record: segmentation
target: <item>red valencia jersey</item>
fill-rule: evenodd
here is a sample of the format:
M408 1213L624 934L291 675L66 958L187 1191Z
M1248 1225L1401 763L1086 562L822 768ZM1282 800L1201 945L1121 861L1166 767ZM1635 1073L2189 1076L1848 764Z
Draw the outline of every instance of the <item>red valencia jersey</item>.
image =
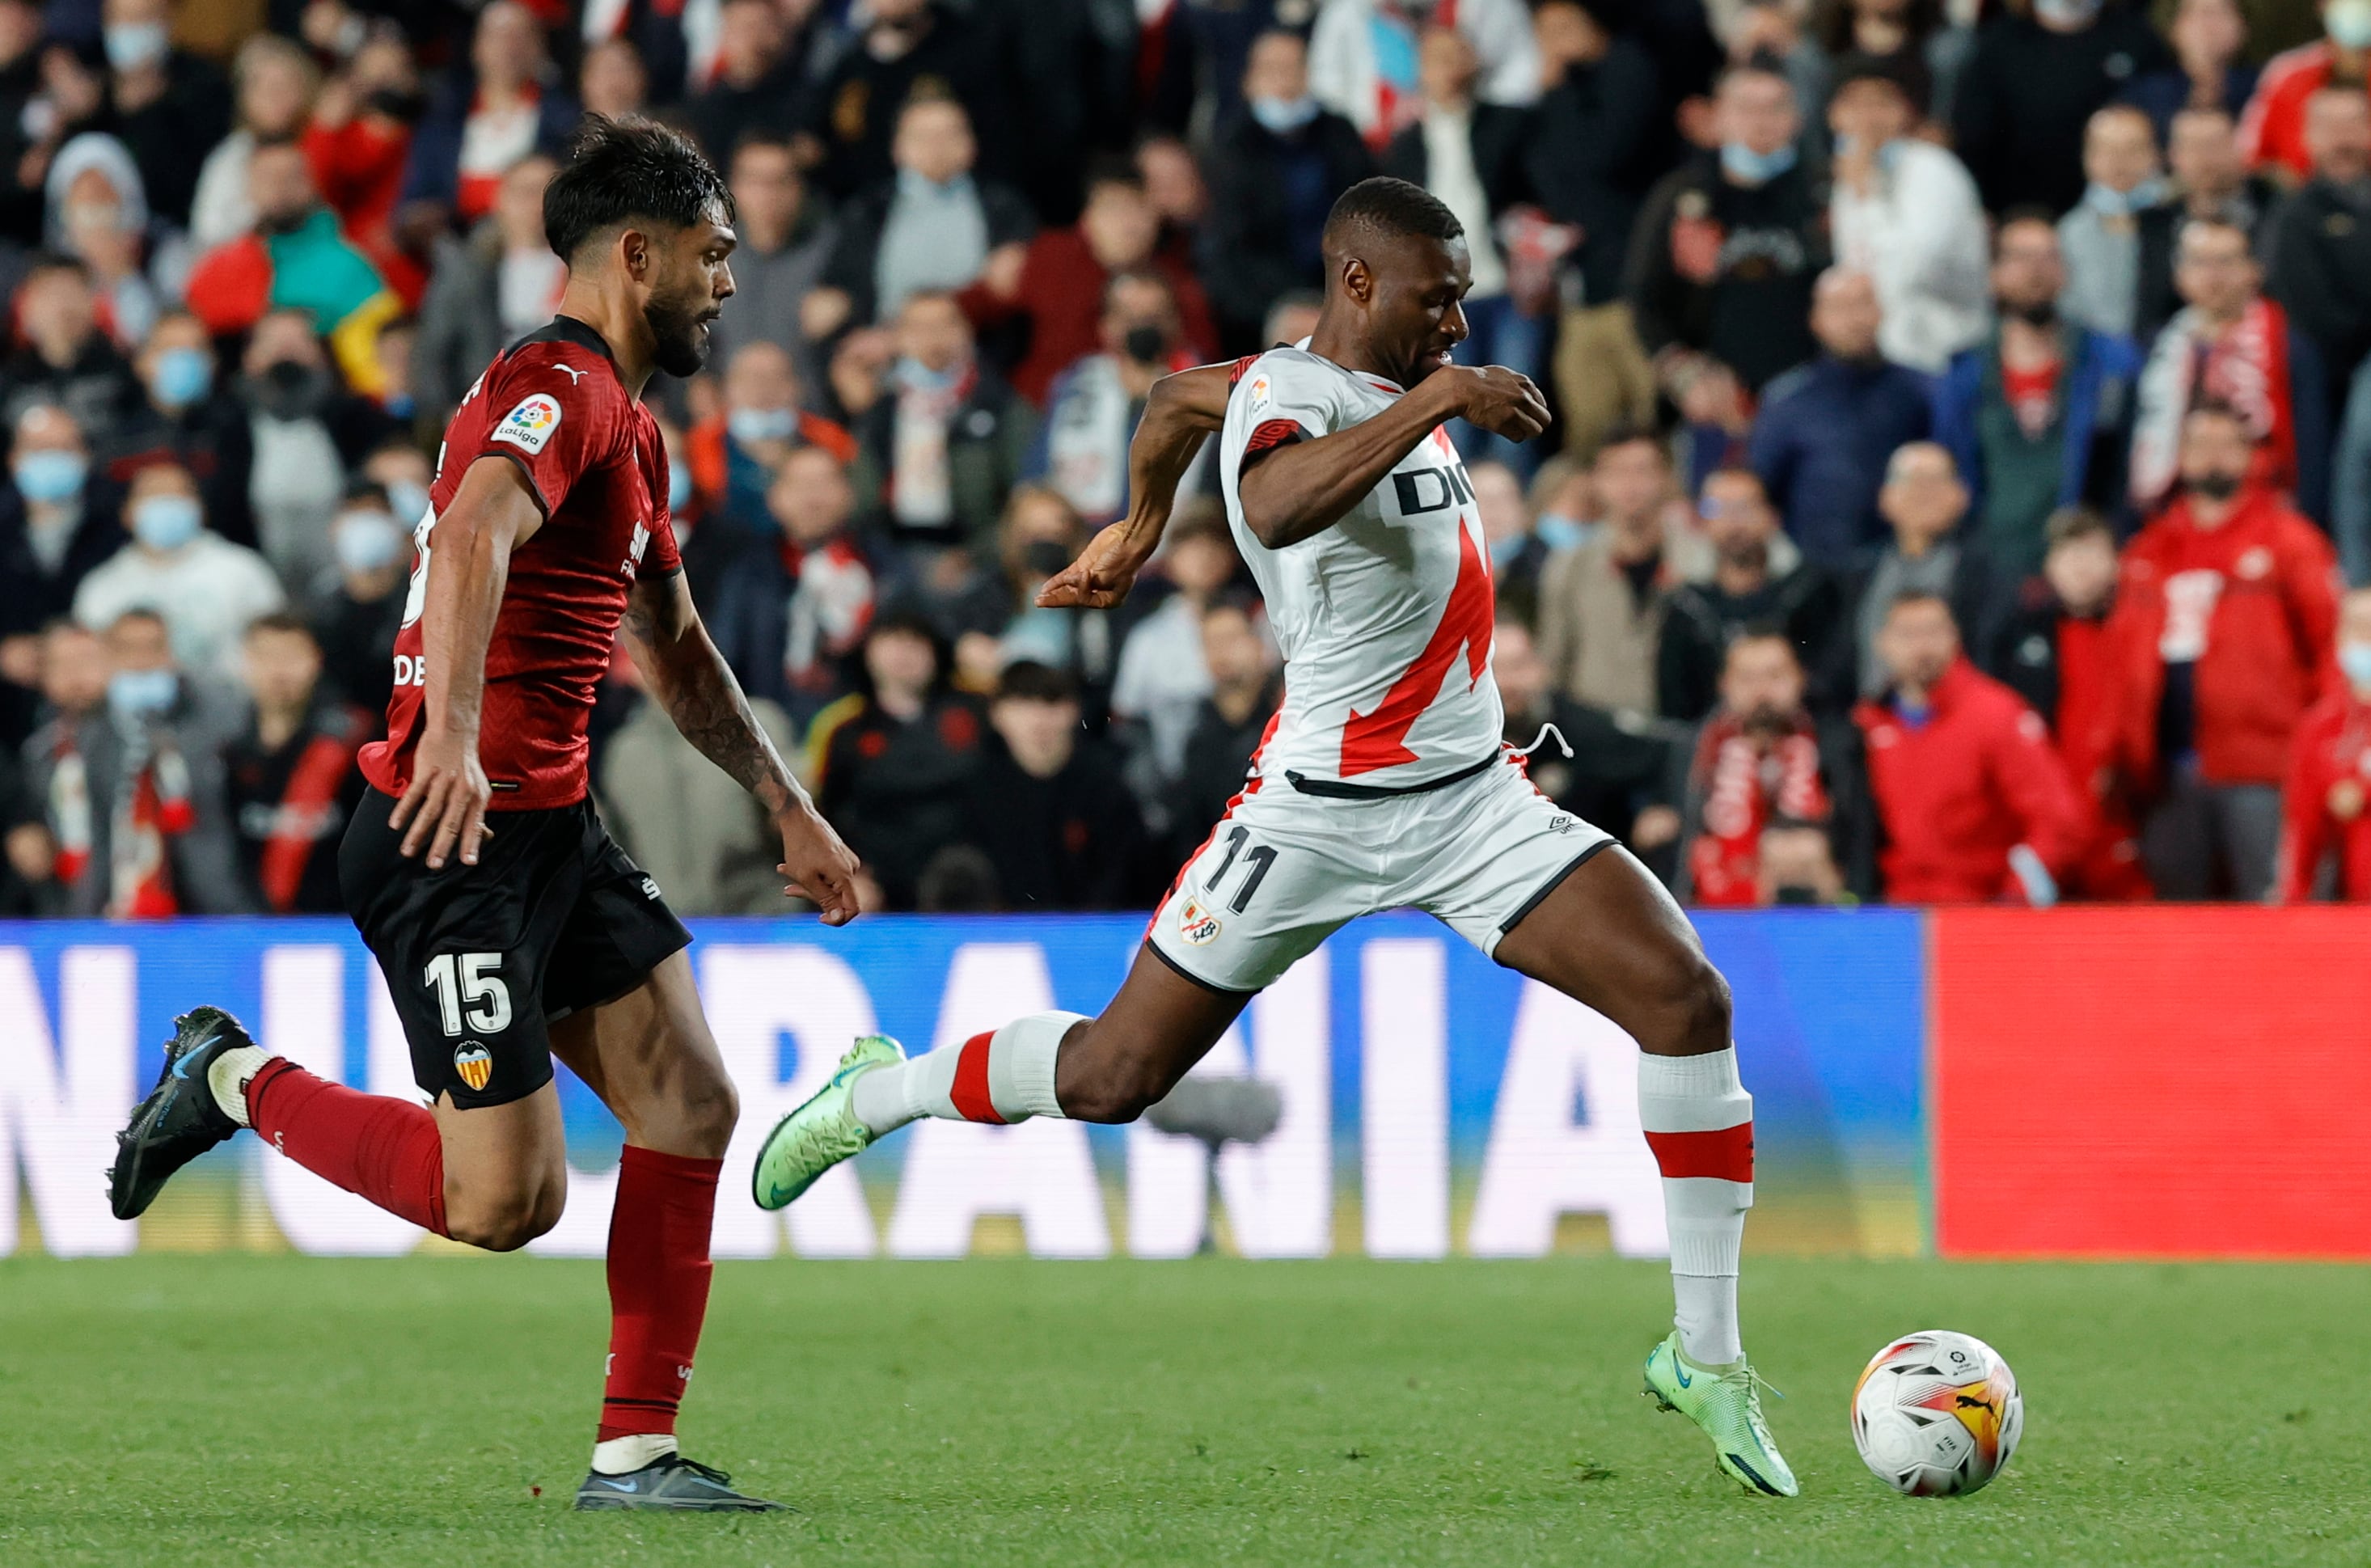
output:
M516 463L545 516L543 526L513 554L486 660L479 753L499 812L571 805L587 795L587 723L633 583L641 571L665 575L681 568L667 507L667 464L656 421L623 386L606 342L593 328L562 316L498 356L458 406L446 430L427 513L414 530L418 555L394 654L395 688L387 709L387 739L362 750L361 769L378 790L399 796L411 783L412 753L424 722L423 608L435 525L472 463L489 455Z

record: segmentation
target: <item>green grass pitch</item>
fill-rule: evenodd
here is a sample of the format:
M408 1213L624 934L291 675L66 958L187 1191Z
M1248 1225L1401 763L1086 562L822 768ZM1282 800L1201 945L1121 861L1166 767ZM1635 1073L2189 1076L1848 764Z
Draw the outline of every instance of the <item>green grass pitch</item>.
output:
M0 1261L0 1401L11 1464L0 1512L0 1564L270 1564L1867 1563L2371 1563L2371 1269L2298 1266L1990 1266L1752 1259L1744 1294L1748 1344L1787 1398L1771 1414L1807 1492L1794 1504L1748 1498L1717 1477L1694 1429L1639 1400L1637 1370L1670 1310L1660 1267L1580 1258L1530 1263L725 1263L683 1428L688 1452L804 1511L759 1519L573 1515L602 1366L606 1315L599 1266L525 1259L332 1262L282 1256L149 1256L110 1262ZM1846 1392L1863 1360L1897 1331L1946 1325L1989 1338L2021 1375L2030 1416L2023 1451L1989 1492L1956 1502L1897 1499L1862 1470L1845 1434Z

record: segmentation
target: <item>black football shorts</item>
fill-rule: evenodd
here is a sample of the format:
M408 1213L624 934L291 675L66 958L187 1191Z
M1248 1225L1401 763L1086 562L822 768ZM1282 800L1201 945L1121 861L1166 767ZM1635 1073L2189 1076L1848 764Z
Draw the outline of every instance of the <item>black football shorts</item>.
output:
M588 800L562 808L493 813L477 866L452 859L439 871L399 853L401 835L388 825L394 798L372 789L355 813L341 845L339 875L348 912L382 968L410 1044L417 1083L432 1099L447 1093L460 1108L499 1105L526 1098L552 1078L548 1025L626 994L662 961L690 943L690 933L665 903L656 885L609 836Z

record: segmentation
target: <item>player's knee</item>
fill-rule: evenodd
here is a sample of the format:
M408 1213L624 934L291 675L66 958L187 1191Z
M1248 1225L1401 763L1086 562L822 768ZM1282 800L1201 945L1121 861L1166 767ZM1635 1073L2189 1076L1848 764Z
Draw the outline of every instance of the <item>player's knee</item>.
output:
M730 1078L720 1073L688 1087L681 1110L686 1141L706 1151L705 1158L720 1158L729 1145L738 1121L740 1108L737 1091Z
M1719 1051L1730 1043L1732 1007L1730 988L1718 969L1699 951L1676 951L1648 989L1646 1025L1636 1031L1640 1045L1649 1053L1674 1055L1695 1055Z
M1101 1063L1062 1084L1061 1102L1065 1115L1072 1120L1109 1124L1132 1123L1165 1094L1174 1083L1150 1064L1122 1059Z
M446 1203L447 1234L452 1239L492 1252L516 1251L557 1227L565 1206L565 1179L527 1188L514 1188L496 1193L448 1191Z

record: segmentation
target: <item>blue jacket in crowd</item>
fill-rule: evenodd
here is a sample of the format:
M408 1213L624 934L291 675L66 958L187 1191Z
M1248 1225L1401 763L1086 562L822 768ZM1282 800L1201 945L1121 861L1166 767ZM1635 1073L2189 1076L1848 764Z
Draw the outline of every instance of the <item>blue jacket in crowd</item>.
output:
M2122 459L2143 356L2130 340L2080 328L2069 333L2073 350L2064 397L2064 438L2056 506L2090 503L2116 517L2125 510ZM1979 417L1988 397L1998 398L1998 333L1985 342L1955 355L1933 387L1933 438L1951 451L1971 497L1970 516L1984 514L1985 468L1980 445ZM2095 465L2113 470L2094 475Z
M1887 533L1876 504L1888 460L1900 444L1929 438L1929 378L1891 362L1848 363L1824 353L1771 382L1749 444L1749 459L1809 563L1841 570Z

